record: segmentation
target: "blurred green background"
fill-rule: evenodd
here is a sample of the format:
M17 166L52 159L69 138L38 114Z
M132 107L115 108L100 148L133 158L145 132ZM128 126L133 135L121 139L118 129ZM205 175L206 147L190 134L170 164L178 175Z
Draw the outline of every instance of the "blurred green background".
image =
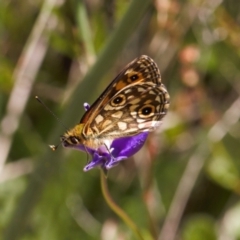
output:
M95 169L85 173L82 169L88 160L86 154L61 147L54 153L49 149L48 144L59 144L59 137L66 129L33 98L37 94L62 121L69 128L78 123L83 112L83 102L92 103L125 65L136 57L146 53L156 61L161 71L163 82L167 87L171 97L170 109L159 131L151 134L147 142L138 154L109 171L107 182L113 198L133 220L140 229L145 239L172 240L178 239L189 240L229 240L240 239L240 125L239 121L240 113L240 2L233 0L198 0L193 1L163 0L100 0L76 1L53 0L17 1L8 0L0 2L0 194L0 239L12 240L17 239L27 240L38 239L81 239L124 240L135 239L131 231L109 208L104 200L101 192L99 170Z

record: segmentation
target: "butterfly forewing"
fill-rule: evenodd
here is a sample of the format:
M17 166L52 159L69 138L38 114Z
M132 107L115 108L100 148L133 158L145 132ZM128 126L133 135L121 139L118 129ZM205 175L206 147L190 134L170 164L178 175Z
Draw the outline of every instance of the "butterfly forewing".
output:
M152 131L158 126L162 118L166 115L169 104L170 97L165 87L161 82L160 72L155 62L149 57L144 55L136 59L126 66L88 110L83 117L80 122L84 124L82 133L86 139L112 139L137 134L144 131Z

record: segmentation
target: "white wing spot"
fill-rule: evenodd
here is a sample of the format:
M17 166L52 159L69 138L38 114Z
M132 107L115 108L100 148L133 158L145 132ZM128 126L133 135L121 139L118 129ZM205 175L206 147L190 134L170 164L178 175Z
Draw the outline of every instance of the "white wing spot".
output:
M125 89L125 94L132 92L132 90L131 89L127 89L126 91Z
M104 119L102 115L98 115L95 119L96 123L98 124L104 120L102 119Z
M138 87L137 91L138 89L138 92L143 92L147 89L141 88L143 87Z
M133 71L132 67L131 69L127 69L125 73L126 76L128 73L134 72Z
M154 99L158 102L160 102L160 97L158 96Z
M136 98L132 100L131 99L130 104L134 105L138 104L141 100L140 98Z
M113 122L110 120L105 120L105 121L102 126L102 128L104 128L111 124Z
M122 111L118 111L118 112L112 114L112 117L117 118L121 119L120 118L122 117L123 113Z
M105 111L114 110L114 107L112 107L108 104L109 105L106 105L104 109Z
M127 123L123 122L118 122L117 124L119 128L119 129L123 131L127 129Z

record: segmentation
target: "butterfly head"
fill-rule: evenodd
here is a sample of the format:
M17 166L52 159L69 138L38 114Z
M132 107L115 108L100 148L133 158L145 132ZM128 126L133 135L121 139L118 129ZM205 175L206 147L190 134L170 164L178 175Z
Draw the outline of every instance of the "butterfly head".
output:
M78 124L73 128L69 130L62 136L61 137L61 141L63 146L66 147L75 148L80 145L84 144L84 140L82 134L82 130L84 126L84 124Z

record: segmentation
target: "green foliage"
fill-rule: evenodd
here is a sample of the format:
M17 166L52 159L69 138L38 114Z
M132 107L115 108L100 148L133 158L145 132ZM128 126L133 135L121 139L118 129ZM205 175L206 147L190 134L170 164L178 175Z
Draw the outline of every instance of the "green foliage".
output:
M55 153L50 150L47 144L58 144L60 135L79 121L82 114L84 102L92 103L105 88L110 81L109 76L113 77L129 62L141 54L147 54L156 61L161 71L163 83L166 85L171 97L171 103L169 111L161 126L161 131L151 134L144 148L133 158L123 162L109 172L107 180L112 198L130 217L139 228L145 239L172 240L179 238L186 240L240 239L240 157L239 141L240 137L240 96L239 84L240 74L240 53L239 49L240 27L239 2L234 0L212 1L170 1L165 5L164 1L136 0L129 1L113 0L85 1L60 1L53 6L47 1L4 1L0 2L0 144L0 234L3 240L62 239L82 239L86 240L101 239L134 239L134 234L118 216L109 208L102 195L100 183L100 173L97 168L86 173L81 170L89 159L84 153L60 147ZM40 105L33 98L38 95L63 123L57 121Z
M184 240L199 240L204 239L209 240L213 240L217 239L217 238L214 227L214 220L209 217L210 216L202 215L193 215L192 217L187 220L184 227L183 228L183 233L182 235Z

